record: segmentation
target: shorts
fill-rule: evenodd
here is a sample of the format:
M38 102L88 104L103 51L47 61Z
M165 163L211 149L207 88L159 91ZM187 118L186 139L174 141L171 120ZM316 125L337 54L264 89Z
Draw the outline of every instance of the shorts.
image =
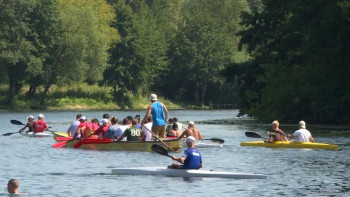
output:
M153 133L161 138L165 138L166 136L166 130L165 125L163 126L152 126L152 131Z

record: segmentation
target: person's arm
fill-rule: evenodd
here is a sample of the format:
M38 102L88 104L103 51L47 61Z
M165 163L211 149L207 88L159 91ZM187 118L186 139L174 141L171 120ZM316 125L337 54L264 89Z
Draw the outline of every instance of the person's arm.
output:
M177 158L174 156L171 157L171 158L176 161L181 162L179 163L184 163L184 162L186 158L182 156L183 157Z
M123 134L119 137L118 136L117 142L119 142L124 139L124 136L125 138L127 134L125 134L129 131L127 130L125 130Z
M18 131L19 133L25 129L27 126L28 128L27 123L23 128Z
M145 140L145 136L146 136L144 131L142 131L141 134L139 141L142 142Z
M142 123L145 123L147 118L151 113L152 109L152 105L151 104L148 108L148 109L145 116L144 117L142 121Z
M165 121L169 120L168 119L168 111L165 105L162 103L163 108L165 115Z
M292 139L296 137L292 134L288 134L288 137Z
M185 135L187 132L187 130L185 130L178 138L178 139L182 139Z
M204 139L200 131L197 129L198 133L198 135L199 139L203 141Z
M314 138L311 136L310 135L309 140L310 142L314 142Z

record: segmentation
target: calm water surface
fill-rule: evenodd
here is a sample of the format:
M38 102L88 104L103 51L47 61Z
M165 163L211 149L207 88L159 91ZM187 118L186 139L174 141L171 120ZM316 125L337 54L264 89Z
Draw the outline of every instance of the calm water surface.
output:
M196 124L206 138L215 137L225 139L224 148L205 148L200 149L203 159L205 169L212 169L224 171L268 174L267 180L237 180L213 178L188 179L172 177L134 176L115 176L110 174L111 168L120 167L165 166L172 163L171 159L155 153L104 151L95 151L63 148L55 149L51 147L54 142L53 138L31 138L16 134L9 136L0 136L0 146L1 150L0 163L0 196L7 196L6 186L9 179L16 178L20 180L20 191L27 193L27 196L167 196L300 196L350 196L350 169L350 147L344 147L342 151L290 149L273 149L253 147L241 147L239 142L256 140L243 135L247 131L253 131L265 136L268 125L262 126L256 126L240 124L235 125L203 124ZM177 116L181 122L234 118L239 111L234 110L212 111L179 110L170 112L170 117ZM52 130L65 131L73 120L78 111L62 112L44 112L45 120ZM24 124L28 115L36 115L42 112L0 112L1 125L0 134L18 131L21 127L10 123L11 119L21 120ZM321 142L342 144L349 143L349 137L344 138L324 135L320 136L315 135L316 141ZM121 119L126 116L139 114L143 116L146 111L109 111L110 116L116 115ZM89 111L84 111L83 114L90 118L96 117L101 119L103 112ZM179 153L170 153L178 156L182 155Z

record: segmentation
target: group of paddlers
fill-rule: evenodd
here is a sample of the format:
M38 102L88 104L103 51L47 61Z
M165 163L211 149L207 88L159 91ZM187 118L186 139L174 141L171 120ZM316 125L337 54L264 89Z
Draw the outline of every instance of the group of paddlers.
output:
M28 122L26 124L23 128L18 131L19 132L24 132L22 131L26 130L26 132L33 132L37 133L40 132L44 132L45 130L49 130L45 122L44 123L44 118L45 118L43 114L39 114L38 116L38 120L35 121L35 120L34 116L31 115L27 117ZM28 130L25 129L29 128L28 129Z

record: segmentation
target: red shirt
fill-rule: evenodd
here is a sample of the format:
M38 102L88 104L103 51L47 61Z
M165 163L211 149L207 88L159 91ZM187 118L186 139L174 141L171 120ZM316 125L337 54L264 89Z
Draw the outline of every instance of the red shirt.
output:
M47 128L47 127L46 123L42 120L37 120L39 121L36 121L33 125L35 132L44 132L45 128Z
M102 126L93 133L96 135L100 135L101 133L103 138L105 134L110 125L108 124Z

